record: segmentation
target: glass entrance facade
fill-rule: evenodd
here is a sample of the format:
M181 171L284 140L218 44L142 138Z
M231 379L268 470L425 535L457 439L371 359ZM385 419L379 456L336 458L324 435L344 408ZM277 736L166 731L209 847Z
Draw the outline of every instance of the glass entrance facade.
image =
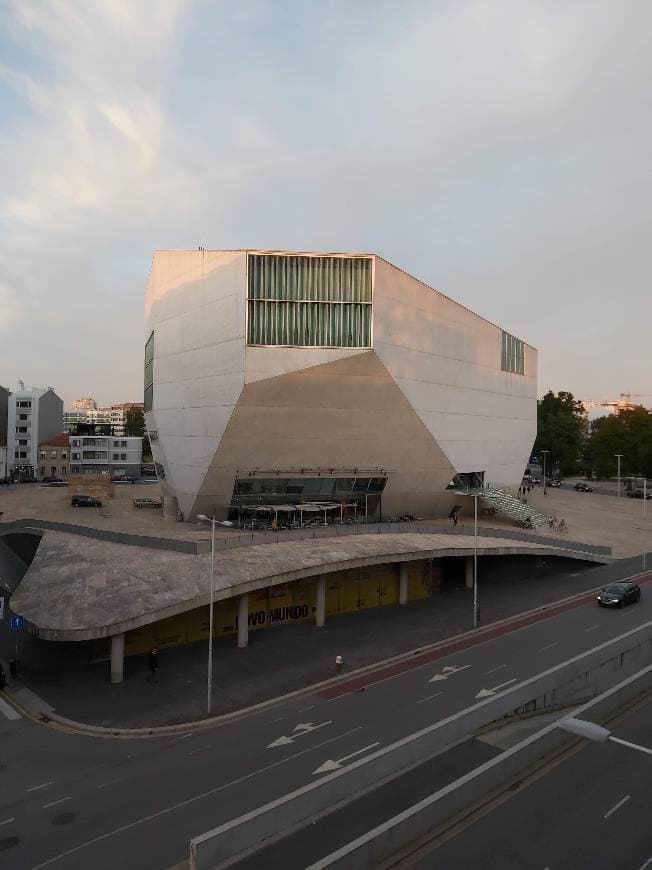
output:
M269 515L274 514L274 506L282 505L284 522L298 524L308 522L313 513L317 520L323 523L325 510L327 521L351 520L377 517L380 512L382 493L387 482L387 477L323 477L285 477L236 479L233 491L229 518L235 522L259 513L263 521L264 507L270 507Z

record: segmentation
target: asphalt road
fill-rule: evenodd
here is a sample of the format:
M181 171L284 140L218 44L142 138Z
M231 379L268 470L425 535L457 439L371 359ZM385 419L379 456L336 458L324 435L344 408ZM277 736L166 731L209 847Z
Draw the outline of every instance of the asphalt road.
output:
M583 749L552 769L548 773L429 854L409 866L423 870L472 867L476 870L629 870L642 870L652 866L652 797L650 793L652 757L615 743L592 744L587 741ZM642 710L612 727L615 736L652 748L652 702Z
M358 758L474 704L480 690L497 690L532 676L642 624L652 622L652 589L644 589L642 602L617 612L598 609L594 602L567 611L435 661L424 662L415 656L412 668L378 682L369 676L365 691L352 691L352 685L337 692L309 693L211 730L164 739L122 740L81 736L55 731L24 719L10 720L0 711L0 863L15 870L44 867L107 870L122 866L139 870L162 870L187 858L189 838L315 780L323 763L340 761L346 767L346 756Z

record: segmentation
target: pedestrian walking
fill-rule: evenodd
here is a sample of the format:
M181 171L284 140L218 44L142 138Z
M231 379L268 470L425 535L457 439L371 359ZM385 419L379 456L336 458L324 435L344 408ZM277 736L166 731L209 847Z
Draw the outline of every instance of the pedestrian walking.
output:
M454 527L457 527L458 523L458 517L457 512L454 512L452 516L453 522Z
M155 646L151 648L149 655L149 669L150 673L148 679L150 681L154 683L158 683L158 670L159 666L158 659L158 650Z

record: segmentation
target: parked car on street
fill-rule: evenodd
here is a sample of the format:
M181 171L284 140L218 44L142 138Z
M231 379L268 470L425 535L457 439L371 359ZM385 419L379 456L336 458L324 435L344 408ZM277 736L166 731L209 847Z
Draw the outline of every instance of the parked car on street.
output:
M633 490L628 490L626 495L631 498L648 499L652 498L652 494L648 491L644 491L643 489L637 489Z
M641 597L641 589L637 584L629 582L621 582L605 587L597 597L597 601L600 606L623 608L626 604L639 602Z
M13 480L9 477L3 477L5 478L0 478L0 485L11 485Z
M561 481L558 479L549 479L547 482L547 486L555 488L557 488L561 486Z
M102 502L99 500L87 495L76 495L71 497L71 506L78 507L102 507Z
M162 508L162 500L155 498L134 498L133 503L134 507L139 508Z
M574 485L574 489L579 492L589 492L587 493L593 492L593 487L587 484L581 483L577 483Z

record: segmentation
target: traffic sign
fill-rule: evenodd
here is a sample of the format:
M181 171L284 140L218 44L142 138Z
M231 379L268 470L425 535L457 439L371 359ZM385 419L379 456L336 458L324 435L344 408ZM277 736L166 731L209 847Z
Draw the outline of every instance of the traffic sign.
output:
M11 629L18 630L22 628L24 624L24 617L20 615L15 615L11 617Z

